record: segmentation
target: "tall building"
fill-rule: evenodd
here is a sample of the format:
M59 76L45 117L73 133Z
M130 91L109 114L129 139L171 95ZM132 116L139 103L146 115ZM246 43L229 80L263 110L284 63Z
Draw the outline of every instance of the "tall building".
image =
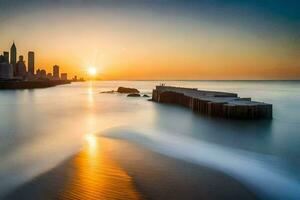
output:
M53 79L55 80L59 80L60 79L59 72L59 66L58 65L54 65L53 68Z
M17 62L16 67L15 76L21 77L25 77L26 75L26 66L22 55L19 56L19 61Z
M14 42L12 46L11 45L10 54L10 63L14 65L15 63L16 65L17 59L17 50Z
M10 65L11 63L13 67L13 71L14 75L16 75L16 71L17 71L16 67L17 57L17 50L15 44L16 43L13 43L10 50Z
M4 60L5 62L9 63L9 52L5 51L3 52Z
M28 54L28 72L30 75L34 75L35 70L34 67L35 69L34 64L34 53L33 51L29 51Z

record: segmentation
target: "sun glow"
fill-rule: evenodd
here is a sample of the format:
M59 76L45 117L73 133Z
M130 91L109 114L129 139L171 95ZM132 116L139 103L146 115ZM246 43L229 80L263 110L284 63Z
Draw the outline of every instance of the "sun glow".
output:
M97 69L94 67L89 67L87 71L88 75L93 76L95 76L97 73Z
M97 144L96 137L92 134L87 134L86 136L85 134L85 139L89 147L94 148L95 148Z

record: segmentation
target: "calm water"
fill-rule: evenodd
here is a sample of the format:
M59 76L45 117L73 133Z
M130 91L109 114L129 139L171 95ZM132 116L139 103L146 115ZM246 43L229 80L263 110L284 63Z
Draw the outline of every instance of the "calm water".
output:
M119 86L128 86L138 88L144 93L150 93L155 86L162 82L156 81L132 81L106 82L93 82L78 83L45 89L32 90L0 91L0 156L1 160L0 169L0 196L9 190L56 166L60 162L81 149L85 137L89 134L96 134L112 137L122 138L142 145L146 148L172 157L207 166L226 173L244 184L263 198L281 199L286 198L295 199L300 196L300 175L299 171L300 163L299 159L300 151L300 82L276 81L163 81L168 85L173 85L212 90L218 90L238 93L242 97L251 97L255 100L268 102L273 104L274 117L273 121L237 121L211 118L196 114L184 108L150 102L143 98L128 98L124 95L114 94L101 94L100 91L115 89Z

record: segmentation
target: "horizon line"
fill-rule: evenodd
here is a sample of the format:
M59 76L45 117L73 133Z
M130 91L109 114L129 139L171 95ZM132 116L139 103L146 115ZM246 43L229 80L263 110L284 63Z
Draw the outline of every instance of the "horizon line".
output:
M87 79L87 81L300 81L300 79L191 79L193 80L185 79L106 79Z

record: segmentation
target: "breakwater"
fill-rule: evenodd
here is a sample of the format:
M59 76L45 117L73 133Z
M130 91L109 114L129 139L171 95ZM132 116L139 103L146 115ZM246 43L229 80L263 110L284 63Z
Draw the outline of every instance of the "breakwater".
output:
M263 102L252 101L251 98L239 98L237 93L232 93L212 91L207 91L199 90L195 88L186 88L167 86L156 86L152 94L152 100L156 102L181 105L190 109L196 112L202 113L211 116L228 118L229 119L272 119L272 104L268 104Z

